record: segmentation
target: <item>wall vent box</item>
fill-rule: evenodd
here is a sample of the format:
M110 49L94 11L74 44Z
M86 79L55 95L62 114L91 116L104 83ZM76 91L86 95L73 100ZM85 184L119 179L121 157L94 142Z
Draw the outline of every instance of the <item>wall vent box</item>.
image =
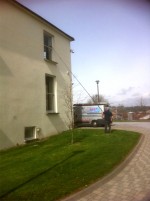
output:
M37 134L37 133L39 129L38 130L36 126L31 126L33 127L25 127L25 141L29 141L33 140L38 139Z

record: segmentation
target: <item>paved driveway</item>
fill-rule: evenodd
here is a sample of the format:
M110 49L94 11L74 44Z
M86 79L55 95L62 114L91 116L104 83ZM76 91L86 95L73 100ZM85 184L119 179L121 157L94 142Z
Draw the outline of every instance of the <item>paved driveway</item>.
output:
M150 123L144 122L139 123L135 122L129 123L115 123L112 129L121 129L128 130L137 131L143 134L143 138L136 151L130 156L128 160L119 167L110 175L104 179L99 181L80 192L63 200L66 201L150 201Z

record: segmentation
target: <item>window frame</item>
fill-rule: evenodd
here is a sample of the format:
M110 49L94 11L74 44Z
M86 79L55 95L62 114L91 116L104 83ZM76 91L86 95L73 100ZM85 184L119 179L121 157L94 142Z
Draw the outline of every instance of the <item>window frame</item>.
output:
M53 36L49 33L45 31L43 33L43 41L44 45L43 43L44 47L44 59L48 61L53 61ZM47 41L47 45L46 43Z
M57 113L57 105L56 90L56 76L51 75L47 74L45 74L45 84L46 100L46 111L47 115L49 113ZM49 85L52 83L52 86Z

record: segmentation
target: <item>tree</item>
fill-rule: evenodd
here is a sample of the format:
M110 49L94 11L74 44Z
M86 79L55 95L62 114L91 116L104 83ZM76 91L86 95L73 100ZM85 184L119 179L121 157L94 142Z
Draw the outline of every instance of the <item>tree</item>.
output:
M142 112L144 109L144 107L145 105L143 97L141 97L139 101L139 106Z
M66 86L66 88L64 92L64 97L63 95L64 99L65 114L66 116L66 122L65 122L68 128L71 132L71 142L73 145L74 141L74 137L73 133L74 125L74 119L73 106L73 102L72 89L72 85L68 86Z

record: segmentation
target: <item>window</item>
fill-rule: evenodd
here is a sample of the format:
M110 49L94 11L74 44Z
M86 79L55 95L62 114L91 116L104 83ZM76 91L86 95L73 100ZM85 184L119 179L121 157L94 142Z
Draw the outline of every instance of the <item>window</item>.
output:
M44 33L44 58L48 60L52 60L52 36L49 34L45 32Z
M46 111L53 112L55 112L55 78L54 76L46 75L45 81L46 83Z

